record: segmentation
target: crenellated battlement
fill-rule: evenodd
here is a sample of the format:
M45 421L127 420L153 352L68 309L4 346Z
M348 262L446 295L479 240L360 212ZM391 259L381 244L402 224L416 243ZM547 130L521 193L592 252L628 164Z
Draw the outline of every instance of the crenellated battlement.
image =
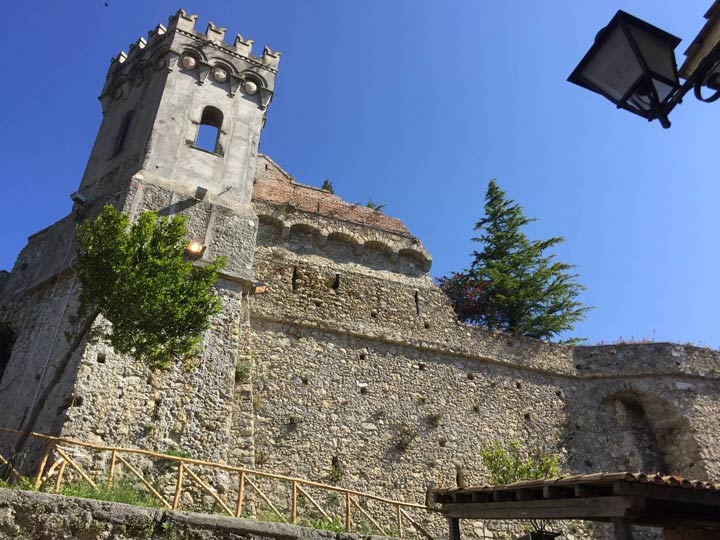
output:
M204 32L198 32L195 28L198 16L181 9L170 17L167 27L160 24L148 32L147 37L140 37L128 46L128 52L122 51L112 58L101 97L104 111L111 99L120 99L129 92L126 83L137 86L150 79L153 72L172 71L177 67L188 73L192 72L196 75L198 84L204 84L209 77L216 82L227 84L228 95L233 96L241 89L250 95L259 94L260 108L265 109L270 102L281 53L265 46L261 56L253 56L252 51L254 42L237 33L232 44L225 42L227 29L210 21Z

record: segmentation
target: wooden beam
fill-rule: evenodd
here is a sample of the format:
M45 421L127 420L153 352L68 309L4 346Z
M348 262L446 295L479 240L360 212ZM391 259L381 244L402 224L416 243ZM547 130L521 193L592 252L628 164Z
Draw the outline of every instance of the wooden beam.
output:
M712 506L716 508L720 508L720 492L714 492L699 490L646 484L618 482L613 485L613 491L615 495L628 496L640 496L645 498L676 503L685 503Z
M522 488L515 491L515 498L520 501L527 500L535 500L541 497L542 493L538 490L535 490Z
M460 540L460 526L458 518L448 518L449 526L449 540Z
M563 498L573 494L572 489L567 487L549 486L543 486L542 490L544 498Z
M574 493L576 497L592 497L600 495L600 490L596 488L585 485L574 485Z
M644 499L637 497L608 496L610 497L601 497L558 499L546 499L530 501L514 501L483 503L453 504L442 505L441 512L450 518L473 519L576 519L601 520L615 517L624 518L629 511L639 512L645 508Z

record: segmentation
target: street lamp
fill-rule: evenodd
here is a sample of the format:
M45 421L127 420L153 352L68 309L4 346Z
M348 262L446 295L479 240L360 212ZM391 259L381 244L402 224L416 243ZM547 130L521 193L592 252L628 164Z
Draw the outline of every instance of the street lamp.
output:
M616 14L605 28L598 33L592 46L567 80L602 95L617 106L652 121L656 118L665 129L670 127L668 115L690 89L694 87L696 98L707 102L714 101L720 97L720 90L716 89L720 76L716 69L720 60L720 43L713 48L684 83L680 85L674 50L682 40L640 19L620 10ZM715 87L716 93L708 98L702 97L701 86Z

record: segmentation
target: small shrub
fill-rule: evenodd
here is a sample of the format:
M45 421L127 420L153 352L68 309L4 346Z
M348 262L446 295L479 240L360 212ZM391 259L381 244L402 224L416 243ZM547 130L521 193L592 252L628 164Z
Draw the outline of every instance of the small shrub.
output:
M485 466L490 474L490 483L494 485L505 485L524 480L530 480L555 477L559 475L558 456L540 453L529 457L523 457L520 443L516 441L511 441L505 446L496 440L482 448L480 455Z
M336 518L332 520L322 517L312 522L312 527L316 529L329 531L339 533L344 532L344 527L340 520Z
M268 457L267 452L261 449L255 451L255 465L257 466L261 466L268 462Z
M242 383L246 382L249 378L250 374L250 363L243 361L239 361L235 366L235 370L234 379L236 384Z

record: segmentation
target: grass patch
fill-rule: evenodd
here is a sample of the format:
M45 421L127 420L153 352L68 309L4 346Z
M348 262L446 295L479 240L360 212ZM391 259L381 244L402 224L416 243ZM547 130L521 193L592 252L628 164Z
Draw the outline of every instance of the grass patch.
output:
M110 489L107 485L99 485L96 490L86 482L82 481L61 484L60 494L64 495L104 501L128 504L137 506L152 507L158 506L158 503L152 495L136 484L132 478L126 476L117 480Z

